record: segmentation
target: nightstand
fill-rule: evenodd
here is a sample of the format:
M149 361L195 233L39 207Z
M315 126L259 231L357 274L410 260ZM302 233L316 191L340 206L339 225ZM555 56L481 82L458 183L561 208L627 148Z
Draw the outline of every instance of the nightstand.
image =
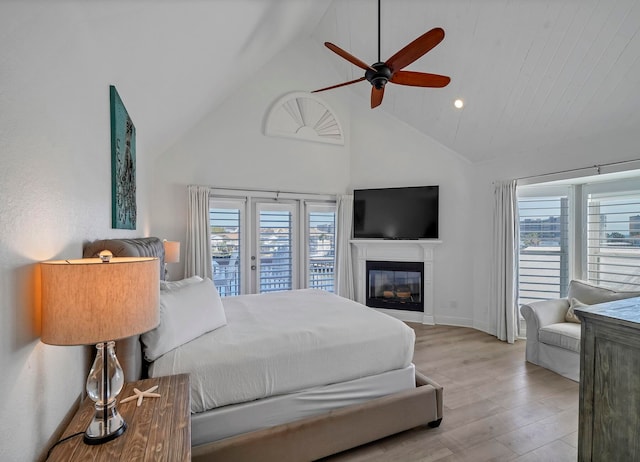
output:
M81 434L61 443L52 450L48 461L148 461L152 460L181 461L191 461L190 388L188 373L127 383L118 397L120 401L134 394L133 389L137 388L142 391L158 385L156 392L161 394L161 398L145 398L139 408L136 400L118 405L118 410L125 420L128 427L124 434L112 441L99 445L86 445ZM60 439L79 432L84 432L94 413L94 402L86 398Z

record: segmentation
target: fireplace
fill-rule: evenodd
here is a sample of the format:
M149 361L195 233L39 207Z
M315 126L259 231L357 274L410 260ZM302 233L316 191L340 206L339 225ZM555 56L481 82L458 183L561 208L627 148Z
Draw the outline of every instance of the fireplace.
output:
M422 309L409 310L406 303L401 303L399 309L388 309L372 307L403 321L427 324L435 324L434 309L434 250L443 242L438 240L406 240L354 239L350 241L353 251L355 300L363 304L371 306L371 302L367 302L369 291L368 286L367 261L384 263L399 262L421 262L423 266L423 272L420 281L422 285L421 290Z
M423 312L424 308L423 288L424 272L424 262L416 262L371 261L366 261L366 305L371 307L415 311Z

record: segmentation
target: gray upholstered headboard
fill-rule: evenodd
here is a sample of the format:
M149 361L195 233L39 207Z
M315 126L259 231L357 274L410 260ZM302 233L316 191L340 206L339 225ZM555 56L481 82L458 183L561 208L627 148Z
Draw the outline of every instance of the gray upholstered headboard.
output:
M84 244L83 253L84 258L97 257L102 250L109 250L117 257L159 257L160 275L164 279L164 246L162 240L156 237L148 237L147 238L113 239L98 240ZM135 336L120 340L116 344L116 351L117 357L123 369L126 381L132 381L147 377L146 366L142 353L142 347L139 336Z
M85 243L83 250L83 258L98 257L101 250L108 250L112 252L115 257L159 257L161 279L164 279L164 246L162 240L156 237L148 237L147 238L109 239L99 240Z

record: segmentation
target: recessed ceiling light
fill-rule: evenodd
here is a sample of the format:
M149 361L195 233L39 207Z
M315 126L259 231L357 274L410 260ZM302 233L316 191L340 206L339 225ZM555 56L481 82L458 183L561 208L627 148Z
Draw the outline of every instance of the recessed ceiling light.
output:
M454 102L454 106L459 109L463 108L464 104L464 101L461 99L456 99Z

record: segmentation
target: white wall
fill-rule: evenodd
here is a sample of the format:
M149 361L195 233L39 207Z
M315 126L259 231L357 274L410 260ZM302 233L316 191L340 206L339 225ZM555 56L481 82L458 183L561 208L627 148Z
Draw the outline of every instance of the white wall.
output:
M383 111L370 109L367 101L354 101L351 125L351 188L440 185L440 238L443 242L434 249L434 313L436 323L466 326L474 326L478 321L483 329L482 320L474 321L471 283L471 267L472 253L471 240L472 228L470 220L472 205L468 198L472 195L471 186L472 165L457 154L407 125L387 115Z
M44 345L39 339L40 327L38 262L49 259L81 257L83 241L107 237L124 237L143 234L148 229L147 184L149 166L143 142L138 144L138 231L117 231L111 229L109 83L118 83L118 75L107 64L110 56L93 54L83 36L74 41L59 34L59 30L75 30L77 26L66 9L51 9L39 4L37 8L16 2L2 4L0 21L0 356L0 461L31 461L43 459L48 448L59 435L63 421L72 413L83 391L87 373L87 348ZM122 98L127 106L127 92L120 88Z

